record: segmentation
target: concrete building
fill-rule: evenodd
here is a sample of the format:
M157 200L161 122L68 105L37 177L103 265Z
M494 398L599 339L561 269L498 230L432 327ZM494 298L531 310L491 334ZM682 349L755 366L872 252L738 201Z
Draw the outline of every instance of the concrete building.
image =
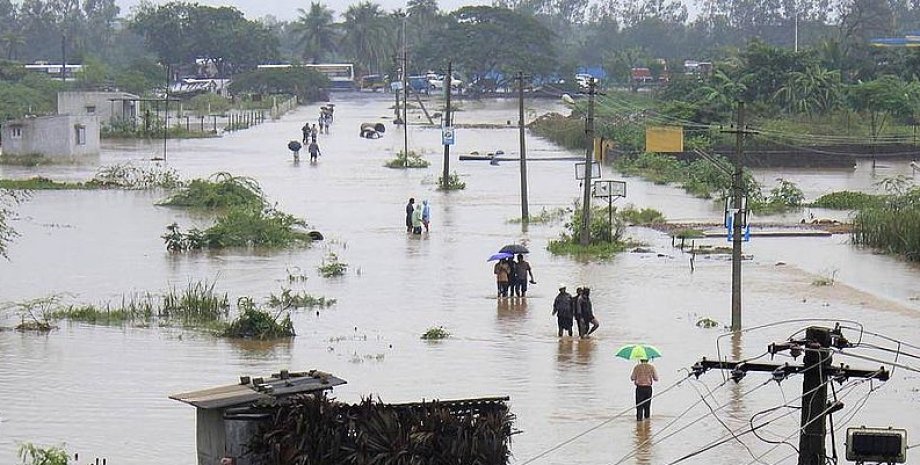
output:
M57 96L57 114L62 115L93 116L98 117L101 124L109 125L124 121L133 123L137 120L139 96L123 92L78 92L59 92Z
M97 118L90 116L61 115L28 117L4 123L0 132L0 138L4 157L36 155L51 158L71 158L83 156L98 155L100 151L100 126Z

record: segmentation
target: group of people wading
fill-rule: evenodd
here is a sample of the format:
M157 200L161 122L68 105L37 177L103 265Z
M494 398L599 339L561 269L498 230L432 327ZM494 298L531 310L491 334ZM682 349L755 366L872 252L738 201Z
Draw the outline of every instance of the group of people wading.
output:
M599 328L599 323L594 313L590 295L590 287L577 287L575 297L568 293L565 284L559 284L559 292L554 301L552 313L557 317L558 331L558 336L562 337L567 332L569 337L573 336L573 326L577 325L579 337L583 339L588 337Z
M329 134L329 129L333 121L333 117L334 107L332 103L325 106L321 107L317 124L305 123L302 129L302 143L307 149L310 155L310 159L311 163L315 163L321 154L320 148L317 142L317 138L318 134ZM292 142L289 147L294 153L295 161L299 159L299 147L295 150Z

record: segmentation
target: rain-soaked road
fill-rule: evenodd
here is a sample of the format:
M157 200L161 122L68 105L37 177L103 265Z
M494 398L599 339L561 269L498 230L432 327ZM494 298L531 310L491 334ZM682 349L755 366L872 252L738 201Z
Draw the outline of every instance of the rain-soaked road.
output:
M468 185L464 192L440 193L433 184L441 169L440 132L418 126L410 128L410 146L432 160L431 169L403 171L381 167L403 141L398 129L376 141L357 138L358 124L392 114L384 97L336 94L336 119L331 135L320 137L324 155L317 165L293 164L285 146L316 113L316 106L304 107L280 120L217 139L169 141L169 165L188 178L224 171L256 178L281 209L305 218L330 239L309 249L274 252L231 251L182 255L168 255L159 237L168 223L205 224L208 218L153 205L163 193L110 191L41 191L19 209L23 219L14 223L23 235L11 246L10 261L0 261L0 297L6 302L64 292L76 301L113 301L125 293L160 290L192 280L213 279L234 298L245 294L263 299L283 286L288 270L298 266L312 276L303 286L312 293L338 298L338 305L319 314L294 312L298 338L283 344L239 343L167 328L108 328L66 323L49 335L0 333L0 463L14 463L17 442L63 443L83 456L106 456L113 465L149 463L194 464L194 409L166 398L171 393L233 382L238 375L318 368L350 381L334 393L349 402L371 393L391 402L508 394L522 434L514 437L513 451L519 464L589 428L601 427L532 463L601 464L664 464L727 434L699 398L708 388L716 391L710 403L729 428L744 428L752 414L800 396L800 378L769 384L765 375L751 374L736 387L714 372L676 387L654 400L652 422L637 425L631 411L630 364L611 355L620 344L636 341L654 342L666 355L656 363L662 378L658 391L673 385L700 356L760 356L769 342L784 339L809 323L795 322L748 332L734 342L720 330L694 327L700 316L728 322L730 263L700 258L691 274L687 256L669 248L669 241L657 233L637 228L630 233L664 254L621 254L608 263L580 263L547 254L545 244L562 226L532 226L527 234L507 220L519 214L517 164L457 163L456 153L517 150L517 130L458 130L453 165ZM851 249L844 237L756 240L745 247L756 259L745 264L744 298L746 327L789 319L824 318L855 320L876 331L917 343L919 270L889 258ZM847 407L834 420L840 429L853 411L852 424L906 427L917 433L918 375L902 370L868 397L868 383L837 388ZM558 340L550 310L557 282L590 286L601 327L592 341ZM526 301L495 300L489 255L504 243L527 241L537 282ZM674 220L719 220L721 206L685 196L679 189L629 179L629 203L658 209ZM529 163L531 211L570 205L579 192L571 161ZM763 180L782 176L801 182L810 198L842 187L867 189L885 173L867 174L865 165L853 172L759 172ZM747 448L734 441L682 463L745 464L774 447L746 434ZM515 119L515 102L464 103L456 123L499 123ZM432 232L419 238L405 236L402 207L410 195L433 204ZM161 153L160 144L117 144L108 145L99 163L138 162ZM758 432L769 440L795 439L799 411L782 408L771 415L780 418ZM87 179L95 166L33 169L0 167L3 177L40 174L59 179ZM347 277L326 281L313 270L329 250L351 265ZM568 154L543 140L529 138L530 157ZM418 340L427 327L444 325L454 336L436 344ZM763 457L761 463L777 463L794 451L784 444ZM836 269L838 286L816 288L811 281ZM879 364L840 356L855 367L874 368ZM537 111L554 109L555 103L537 102ZM16 319L7 312L4 326L13 326Z

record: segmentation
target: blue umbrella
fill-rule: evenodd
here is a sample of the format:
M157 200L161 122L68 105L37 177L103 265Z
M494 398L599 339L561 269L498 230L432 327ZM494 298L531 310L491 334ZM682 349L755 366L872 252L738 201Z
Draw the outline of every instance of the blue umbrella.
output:
M493 261L505 259L510 258L512 258L514 255L510 253L500 252L495 254L494 254L486 261Z

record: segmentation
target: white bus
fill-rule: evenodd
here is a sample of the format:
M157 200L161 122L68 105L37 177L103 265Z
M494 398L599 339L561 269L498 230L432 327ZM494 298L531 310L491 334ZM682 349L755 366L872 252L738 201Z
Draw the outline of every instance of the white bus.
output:
M352 90L356 88L355 80L354 67L352 64L305 64L300 66L314 70L324 75L330 80L332 89L337 89ZM286 64L270 64L268 65L259 65L258 69L267 69L288 68L296 65Z

